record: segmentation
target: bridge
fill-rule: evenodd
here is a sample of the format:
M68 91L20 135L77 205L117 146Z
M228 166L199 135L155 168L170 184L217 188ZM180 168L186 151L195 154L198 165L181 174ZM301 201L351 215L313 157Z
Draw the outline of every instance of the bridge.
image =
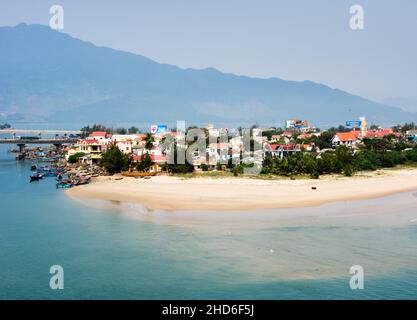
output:
M53 134L62 135L76 135L84 133L81 131L61 130L36 130L30 129L32 130L20 129L0 129L0 134L11 134L15 136L17 134L26 134L45 135L49 135Z
M48 144L53 145L59 150L63 144L70 144L78 142L78 137L72 137L68 135L78 135L82 133L82 131L60 130L35 130L13 129L0 129L0 134L8 135L12 135L12 138L0 138L0 144L16 144L19 148L20 153L24 153L26 145L31 144ZM19 134L32 135L37 135L34 137L22 137L16 136ZM42 138L42 135L54 135L55 133L55 138Z
M58 138L42 139L20 139L16 138L14 139L0 139L0 144L16 144L19 148L20 153L23 153L27 144L48 144L53 145L58 149L60 149L62 145L76 143L78 140L78 138L68 138L62 139Z

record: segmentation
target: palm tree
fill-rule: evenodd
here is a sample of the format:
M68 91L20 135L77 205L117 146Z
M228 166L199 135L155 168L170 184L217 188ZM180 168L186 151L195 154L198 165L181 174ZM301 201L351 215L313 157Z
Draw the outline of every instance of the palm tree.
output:
M154 135L153 137L151 133L146 133L144 140L145 142L145 148L149 154L149 151L153 148L153 144L155 140Z

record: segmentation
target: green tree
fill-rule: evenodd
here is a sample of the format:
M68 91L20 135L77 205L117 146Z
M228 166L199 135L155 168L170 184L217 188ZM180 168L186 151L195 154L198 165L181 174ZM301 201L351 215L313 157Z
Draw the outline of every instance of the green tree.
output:
M153 144L155 140L154 136L150 133L146 133L145 136L144 140L145 142L145 149L148 151L152 149L153 148Z
M135 134L139 132L139 129L137 127L133 126L129 128L128 131L129 134Z
M86 155L82 152L78 152L76 153L75 154L68 157L68 163L75 163L79 160L78 159Z
M108 133L112 133L112 130L101 124L95 124L91 126L89 125L84 127L79 131L82 131L82 137L85 137L89 135L93 132L98 131L102 131Z
M115 131L115 133L123 135L127 134L127 130L124 128L117 128Z
M139 172L145 172L149 171L153 163L151 158L149 154L147 153L146 153L142 155L140 161L137 163L136 168Z
M353 160L353 156L352 151L345 146L340 146L338 147L337 147L335 152L337 160L337 164L338 168L342 168L343 173L347 176L352 176L353 174L353 168L352 164Z
M111 145L108 149L107 151L102 154L101 162L100 162L103 167L111 174L118 173L120 172L128 169L131 162L131 160L129 156L124 154L116 145Z
M335 131L324 131L318 136L314 136L311 138L311 142L314 142L317 147L321 149L328 149L332 148L332 140L335 134Z

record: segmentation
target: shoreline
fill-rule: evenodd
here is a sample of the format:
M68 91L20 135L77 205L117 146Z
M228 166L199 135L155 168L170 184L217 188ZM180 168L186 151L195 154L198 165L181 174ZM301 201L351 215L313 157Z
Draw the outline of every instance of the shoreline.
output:
M125 177L121 180L115 180L117 177L96 177L91 184L76 187L65 191L67 195L78 199L101 200L139 203L148 210L177 211L243 211L261 209L312 207L333 202L352 200L360 200L378 198L398 193L417 190L417 169L396 169L394 170L379 170L352 177L330 176L324 176L317 180L312 179L292 180L288 179L276 180L270 180L239 178L215 178L201 177L189 179L167 176L157 176L150 179L138 179ZM318 188L313 190L312 186Z

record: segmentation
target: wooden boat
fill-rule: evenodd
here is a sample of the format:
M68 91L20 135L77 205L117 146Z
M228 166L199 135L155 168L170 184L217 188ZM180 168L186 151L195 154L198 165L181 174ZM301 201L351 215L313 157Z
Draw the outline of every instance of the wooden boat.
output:
M122 172L121 174L126 177L147 177L156 176L156 172Z

